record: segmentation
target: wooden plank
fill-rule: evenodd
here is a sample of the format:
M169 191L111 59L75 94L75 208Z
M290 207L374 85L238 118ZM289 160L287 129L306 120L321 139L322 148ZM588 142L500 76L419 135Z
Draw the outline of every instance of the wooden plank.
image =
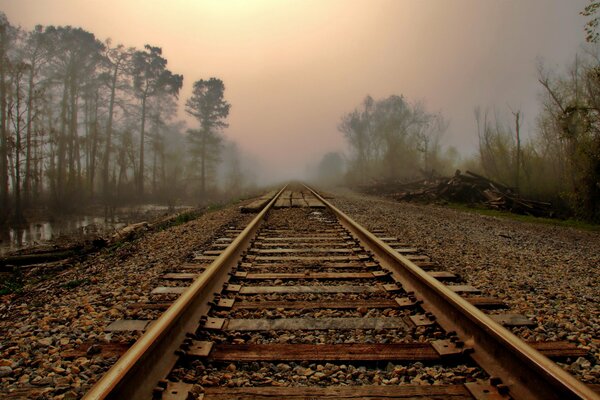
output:
M207 268L210 263L206 262L202 262L204 263L186 263L180 266L180 269L187 270L197 270L201 272L202 272Z
M151 291L151 294L180 294L184 292L184 291L188 289L188 287L157 287Z
M579 357L586 357L590 351L582 348L578 348L576 344L566 341L554 341L552 342L528 342L528 344L536 349L546 356L552 358L565 358L570 357L574 358Z
M241 294L271 294L278 293L282 294L291 293L354 293L377 292L383 291L380 287L376 286L350 285L341 285L337 286L242 286L239 292Z
M413 400L424 399L469 400L474 399L463 385L382 385L372 386L368 385L336 386L330 386L325 387L309 386L276 387L272 386L231 388L221 387L205 387L204 400L271 400L275 399L298 400L325 399L348 400L363 400L408 399Z
M193 280L199 276L199 274L195 273L167 273L161 277L162 279L171 280Z
M60 352L61 357L67 359L72 359L80 357L90 357L90 355L104 358L119 357L126 352L131 345L131 342L101 342L87 341L74 348L65 350ZM554 342L529 342L527 343L546 356L553 359L563 359L569 357L573 358L580 357L586 357L590 351L582 348L578 348L576 344L565 341L556 341Z
M231 310L246 309L275 309L279 308L286 309L355 309L364 307L369 309L374 308L398 308L399 304L393 299L375 299L371 300L358 300L348 301L332 300L310 301L260 301L256 302L240 301L236 301ZM413 307L417 303L411 303Z
M340 234L332 235L333 234L321 235L310 234L305 236L291 236L287 237L277 236L257 236L257 241L266 242L292 242L296 241L315 242L319 242L327 240L346 240L344 235Z
M292 267L295 269L306 269L345 268L356 268L365 269L366 265L361 262L357 261L355 262L335 262L331 264L325 264L318 263L301 265L303 264L285 263L243 263L239 266L246 269L267 269L288 268Z
M455 292L456 293L479 293L482 292L478 289L470 285L447 285L447 288Z
M286 198L281 195L276 201L273 207L276 208L286 208L291 207L291 200L290 198Z
M250 253L263 254L278 254L301 253L352 253L352 249L348 248L316 248L276 248L272 249L254 248L250 249Z
M303 208L308 207L308 203L302 198L292 198L291 201L291 206L294 207L301 207Z
M404 254L417 253L418 251L418 249L417 248L405 247L399 247L397 248L393 248L397 253Z
M458 279L458 276L450 272L446 271L429 271L428 274L433 277L439 280L453 280Z
M218 256L212 255L197 255L192 259L195 261L214 261L217 257Z
M345 230L342 228L336 228L334 229L321 227L321 228L317 230L311 229L273 229L265 228L260 231L257 235L264 236L324 236L338 234Z
M149 323L150 325L151 320L128 320L123 319L114 321L106 327L104 329L105 332L112 332L135 331L144 331L147 327Z
M172 303L168 302L155 303L145 302L140 302L136 303L130 303L126 306L131 309L136 309L157 310L165 310L169 308Z
M412 261L430 261L430 260L429 256L423 255L415 255L407 254L403 256Z
M429 343L377 344L353 344L242 344L238 345L232 344L215 344L208 357L212 361L228 362L277 361L435 361L442 358Z
M250 203L245 206L242 206L239 210L243 213L256 213L261 211L266 205L270 200L271 199L257 199Z
M357 256L351 255L344 256L250 256L247 258L251 260L262 261L283 261L287 262L300 261L351 261L361 259Z
M426 271L436 268L438 268L439 265L435 262L429 261L413 261L414 264L422 269Z
M322 273L316 272L311 272L309 273L249 273L246 277L246 279L253 280L280 279L371 279L375 276L370 272L358 272L354 273L350 272L346 273L332 273L326 272Z
M65 350L60 352L60 356L64 359L73 359L81 357L100 357L104 358L119 357L127 351L131 345L130 343L120 342L100 342L86 341L74 348Z
M533 327L538 325L537 324L525 316L520 314L506 313L508 314L493 314L489 315L494 321L500 324L508 327L525 326Z
M465 299L473 305L479 308L485 309L506 308L509 306L500 300L496 298L490 297L465 297Z
M326 207L324 203L323 203L319 200L315 198L307 198L309 199L305 199L307 203L308 207L313 208L324 208Z
M275 330L318 330L341 329L408 329L411 327L403 318L391 317L367 318L353 318L291 318L269 319L229 319L225 325L224 329L231 331L252 331Z
M384 242L389 246L393 248L406 248L410 247L410 244L394 241L386 242L388 241Z
M261 211L266 205L277 193L277 191L271 191L265 194L264 194L259 198L255 200L249 204L245 206L241 207L240 211L243 213L252 213Z
M222 250L208 250L204 251L203 255L213 255L217 256L221 254L224 251Z
M309 247L314 246L317 244L323 247L327 246L333 248L337 247L350 246L354 246L356 242L350 241L343 241L340 240L336 241L315 241L318 243L312 242L300 242L296 241L292 242L287 242L283 241L279 242L271 241L255 241L254 244L255 248L259 248L263 249L270 248L286 248L291 246L302 247Z

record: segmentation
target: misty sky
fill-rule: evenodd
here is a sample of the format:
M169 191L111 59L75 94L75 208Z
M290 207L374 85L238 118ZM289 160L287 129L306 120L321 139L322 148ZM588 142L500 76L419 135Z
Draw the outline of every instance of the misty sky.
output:
M524 112L526 129L534 129L540 89L535 76L537 59L561 69L572 62L585 37L583 29L586 19L578 14L588 4L587 0L446 0L431 1L411 0L186 0L0 0L0 8L12 23L30 29L36 24L81 26L103 40L110 37L116 42L140 48L147 44L161 47L172 71L184 75L184 86L180 98L182 104L189 95L194 80L216 76L226 84L226 98L233 105L226 135L236 141L242 149L260 159L264 167L277 167L277 178L286 178L303 173L308 162L315 162L327 151L344 150L345 143L337 128L341 115L357 106L367 93L378 99L393 94L402 94L412 101L423 101L430 111L441 111L451 123L443 141L469 152L475 148L476 136L473 109L475 105L489 106L508 113L508 106Z

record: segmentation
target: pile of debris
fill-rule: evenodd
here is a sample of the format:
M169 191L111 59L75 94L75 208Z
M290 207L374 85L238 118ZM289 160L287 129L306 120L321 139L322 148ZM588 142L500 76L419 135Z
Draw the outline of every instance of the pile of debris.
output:
M401 184L372 185L363 188L363 192L382 194L400 201L453 202L472 204L481 204L492 209L507 211L519 214L530 215L542 217L553 217L554 213L551 203L537 201L523 198L511 188L490 180L482 176L469 171L463 174L458 169L452 178L439 178Z

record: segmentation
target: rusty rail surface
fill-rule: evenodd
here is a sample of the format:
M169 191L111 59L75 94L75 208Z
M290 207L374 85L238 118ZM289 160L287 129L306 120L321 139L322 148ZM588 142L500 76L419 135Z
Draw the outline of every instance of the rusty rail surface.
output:
M498 384L500 392L509 392L511 397L518 399L562 400L567 399L600 399L600 397L587 386L562 369L555 363L527 344L434 278L429 275L407 258L401 255L384 242L368 231L326 200L310 187L305 186L337 216L341 223L361 241L364 246L372 252L384 267L390 270L407 291L413 291L417 299L423 300L422 307L435 315L437 322L447 331L455 331L474 351L471 356Z
M152 397L152 392L158 381L165 378L175 364L177 357L175 353L189 332L195 332L201 316L207 313L213 293L219 291L228 278L228 273L237 263L242 254L249 246L251 241L267 213L287 186L278 192L264 208L225 250L161 316L151 326L135 343L91 389L84 397L85 400L112 399L148 399Z

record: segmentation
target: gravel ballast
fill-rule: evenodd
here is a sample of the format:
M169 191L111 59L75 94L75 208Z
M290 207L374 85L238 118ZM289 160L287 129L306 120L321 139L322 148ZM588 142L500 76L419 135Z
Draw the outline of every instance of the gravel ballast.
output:
M600 233L485 216L437 206L400 203L344 190L336 192L332 203L370 230L380 229L432 258L444 270L460 274L464 281L482 290L483 295L497 297L509 305L511 312L524 314L536 322L539 327L512 329L525 340L568 340L590 351L588 356L564 361L561 366L586 383L600 383L600 326L598 266L600 262ZM103 329L113 321L123 318L157 317L159 311L130 310L127 304L157 300L149 293L157 286L183 286L189 283L162 280L160 276L165 272L175 271L194 252L206 250L229 227L243 228L254 215L240 214L236 205L201 216L185 224L147 234L122 246L104 250L37 284L26 286L24 294L0 306L0 395L10 393L13 398L62 399L80 398L117 359L89 356L72 359L63 358L60 354L83 343L137 338L138 334L106 334ZM288 381L291 385L374 384L426 384L461 383L480 376L476 368L461 365L451 370L417 363L407 366L389 364L385 369L326 364L297 364L250 363L239 368L197 362L188 377L183 369L173 371L174 376L208 386L237 386L276 385ZM425 335L391 331L348 332L341 336L332 332L318 331L300 335L292 330L281 337L268 334L208 335L216 341L247 343L332 343L425 341ZM237 311L237 317L267 317L313 315L330 311L311 311L275 310ZM314 295L286 294L247 296L251 300L315 300ZM293 228L309 228L311 218L327 218L316 213L308 218L297 210L299 221ZM289 226L289 216L275 214L270 222L281 229ZM333 316L356 316L356 311L334 311ZM318 298L344 299L346 295L324 295ZM383 314L390 310L373 310L373 315ZM374 294L359 294L359 298L372 298ZM327 285L339 285L345 281L330 281ZM163 295L162 300L176 298L176 295ZM263 281L256 285L272 284L276 281Z
M482 290L484 295L497 297L509 305L511 312L521 313L538 323L538 328L513 330L518 335L527 341L548 340L568 340L589 351L589 357L558 363L585 383L600 384L600 274L600 233L544 224L523 222L505 218L493 217L432 205L424 205L393 201L355 193L347 190L337 190L330 202L368 229L383 229L386 233L414 246L440 264L440 269L460 274L466 282Z
M132 318L132 312L126 305L150 300L152 288L165 283L160 277L164 272L174 270L189 258L192 252L206 249L221 232L232 226L244 227L254 215L240 214L237 204L216 211L208 212L189 222L162 230L148 232L141 237L101 251L34 285L26 285L23 294L0 306L0 393L8 393L14 398L67 399L81 397L117 359L91 356L65 359L60 354L87 342L99 342L117 339L117 335L104 333L104 328L115 320ZM134 339L140 334L118 334L120 340L129 336Z

